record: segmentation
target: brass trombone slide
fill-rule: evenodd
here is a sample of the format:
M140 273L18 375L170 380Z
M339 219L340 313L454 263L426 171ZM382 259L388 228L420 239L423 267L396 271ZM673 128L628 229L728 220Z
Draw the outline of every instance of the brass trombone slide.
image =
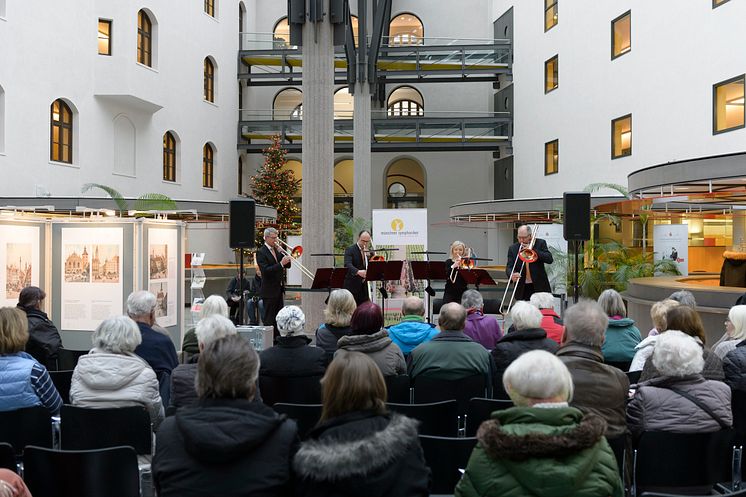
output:
M289 246L286 242L278 238L277 241L280 245L277 245L278 250L284 255L292 258L303 274L312 280L314 279L314 275L311 270L305 267L298 259L302 256L303 250L302 246L299 245L294 247Z
M508 313L514 302L515 295L520 278L513 283L512 274L517 273L522 274L524 268L527 263L535 262L538 258L537 252L533 249L537 236L536 231L538 227L538 224L534 224L531 228L531 238L527 247L520 247L518 253L511 270L510 275L500 306L500 313ZM508 307L504 308L506 298L509 292L511 296L508 302ZM516 272L516 267L519 261L521 261L520 268ZM510 290L511 284L513 284L512 292Z

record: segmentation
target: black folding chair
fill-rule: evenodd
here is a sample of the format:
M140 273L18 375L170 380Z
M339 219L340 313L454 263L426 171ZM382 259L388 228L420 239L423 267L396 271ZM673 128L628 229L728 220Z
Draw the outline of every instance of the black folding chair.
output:
M150 455L152 451L152 430L150 417L147 411L142 407L136 406L113 408L87 408L64 405L61 411L61 448L67 450L86 450L122 446L131 446L138 455Z
M407 375L393 375L384 377L386 383L388 396L386 401L397 403L411 403L411 394L410 377Z
M279 402L286 403L309 404L321 404L321 390L320 381L322 376L288 377L260 376L259 377L259 387L262 399L266 405L271 406Z
M721 497L746 497L746 489L733 492L728 492L716 494L710 494L694 496L690 494L674 494L670 493L648 492L644 492L640 497L712 497L712 495L717 495Z
M445 380L437 379L421 376L416 377L413 381L413 403L430 403L453 399L457 400L458 404L458 411L459 415L464 414L467 408L469 399L476 397L484 398L489 397L486 378L483 374L478 374L455 380Z
M295 420L298 426L298 432L301 438L305 438L309 431L317 425L321 416L322 408L322 404L302 404L280 403L276 403L272 407L276 412L287 415L287 417Z
M62 399L64 404L69 404L70 402L69 396L71 385L71 381L73 373L73 370L65 370L61 371L48 371L51 379Z
M94 450L72 451L45 449L40 447L28 446L24 455L24 479L31 493L36 497L99 497L106 496L129 497L139 497L140 493L137 455L131 447L116 447Z
M77 364L78 360L82 355L85 355L90 351L86 350L74 350L61 348L58 352L57 367L58 371L74 370Z
M465 436L470 437L475 436L480 425L485 421L491 418L493 412L513 407L512 401L506 400L499 400L483 398L473 398L469 400L465 417Z
M49 410L42 406L37 406L11 411L0 412L0 442L6 442L14 448L17 456L21 456L25 446L32 445L51 448L53 444L53 430L51 416Z
M0 468L8 469L12 471L17 472L17 466L15 450L13 446L8 443L2 442L4 443L0 443Z
M466 468L469 458L477 442L477 438L456 438L421 435L419 437L426 462L432 472L431 493L446 494L452 492L461 477L460 470Z
M420 421L419 429L419 433L429 435L450 437L458 435L458 403L454 400L424 404L406 404L388 403L388 408L392 411L397 412Z

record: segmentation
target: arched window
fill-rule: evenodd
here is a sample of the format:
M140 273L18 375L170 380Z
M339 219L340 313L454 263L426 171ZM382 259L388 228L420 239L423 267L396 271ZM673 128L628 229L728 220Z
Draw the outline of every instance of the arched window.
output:
M273 32L273 48L290 48L290 31L287 17L283 17L276 23Z
M209 102L215 102L215 65L209 57L204 58L204 99Z
M296 88L286 88L277 93L273 101L273 119L281 120L290 119L302 119L302 91Z
M386 173L386 204L387 208L423 208L426 206L425 201L425 178L424 169L418 161L408 158L401 158L393 161L388 167Z
M411 13L402 13L393 18L390 23L389 30L389 45L394 46L420 45L424 43L424 28L420 19L415 15Z
M138 12L137 50L137 62L152 68L153 42L153 26L152 21L149 16L143 9Z
M69 106L62 99L57 99L52 103L50 120L51 124L50 143L50 159L53 161L72 164L73 160L73 114Z
M403 117L422 116L424 113L424 101L420 92L414 88L409 86L402 86L395 89L390 95L387 103L388 117Z
M214 159L214 149L210 143L206 143L203 148L203 188L213 188Z
M166 132L163 137L163 181L176 182L176 140L174 136L171 132Z
M348 87L344 87L335 91L334 98L334 119L352 119L354 110L354 97L350 93Z

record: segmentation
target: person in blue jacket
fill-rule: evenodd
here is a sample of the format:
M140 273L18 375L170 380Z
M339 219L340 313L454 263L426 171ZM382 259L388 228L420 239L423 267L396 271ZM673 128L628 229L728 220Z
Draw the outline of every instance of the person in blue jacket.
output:
M440 332L434 325L425 321L425 306L423 300L415 296L410 296L403 301L401 313L402 313L402 318L399 324L392 326L388 329L391 340L401 349L403 354L406 356L417 346L434 338Z

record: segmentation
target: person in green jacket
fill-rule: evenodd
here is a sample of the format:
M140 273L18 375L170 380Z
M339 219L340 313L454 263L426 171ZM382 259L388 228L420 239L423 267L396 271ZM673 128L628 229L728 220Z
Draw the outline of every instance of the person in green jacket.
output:
M568 406L573 394L572 377L564 364L551 353L541 350L534 350L521 355L505 371L503 381L505 388L516 407L493 413L492 418L481 425L477 434L478 443L471 455L466 471L455 489L455 497L623 497L623 489L615 457L604 436L607 422L592 413L585 416L579 410Z
M634 321L628 317L625 305L621 295L616 290L608 289L601 293L598 299L598 303L604 310L609 318L609 321L602 350L605 362L610 363L627 371L630 364L636 352L636 347L642 340L639 329L634 325Z

